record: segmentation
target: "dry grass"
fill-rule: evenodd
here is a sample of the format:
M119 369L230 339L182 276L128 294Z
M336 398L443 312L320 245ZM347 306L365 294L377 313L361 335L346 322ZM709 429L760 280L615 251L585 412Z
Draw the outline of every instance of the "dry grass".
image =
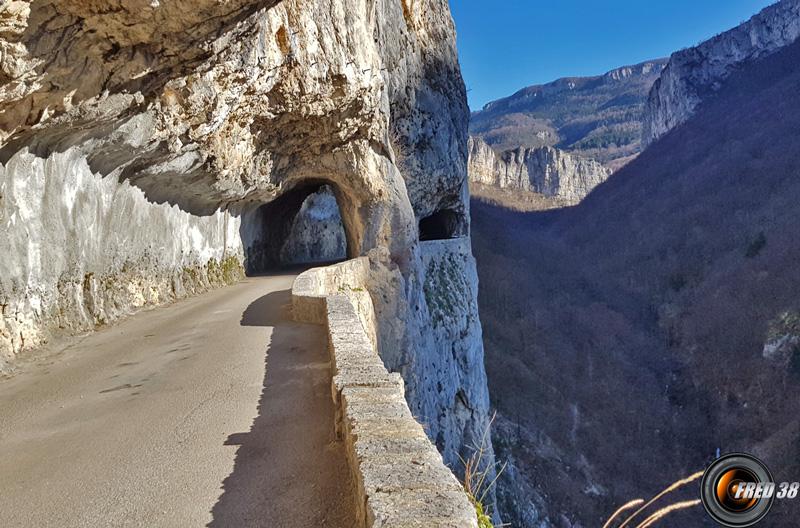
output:
M411 154L410 149L405 140L394 128L391 128L389 132L389 143L394 155L394 161L395 165L403 176L405 177L409 169L409 161L411 158Z
M616 519L623 513L643 504L645 502L644 499L635 499L625 504L615 511L609 519L604 523L603 528L609 528Z
M491 466L487 464L485 459L487 451L490 447L490 435L491 427L497 415L493 415L489 423L482 434L480 444L472 447L472 453L468 459L461 459L464 469L464 477L463 486L468 496L475 507L478 519L479 528L494 528L491 518L492 513L485 503L488 493L493 489L505 468L505 464L497 471Z
M630 525L634 518L641 514L663 497L685 486L690 483L695 482L703 476L704 472L700 471L686 478L677 481L669 486L650 500L645 503L631 515L620 524L618 528L624 528ZM662 518L671 512L685 507L674 508L674 504L659 510L644 522L649 522L652 520L651 524L656 520ZM653 517L657 514L661 515L657 517Z
M642 523L637 526L637 528L648 528L671 513L695 507L701 504L701 500L692 500L684 501L672 504L657 511L649 517Z

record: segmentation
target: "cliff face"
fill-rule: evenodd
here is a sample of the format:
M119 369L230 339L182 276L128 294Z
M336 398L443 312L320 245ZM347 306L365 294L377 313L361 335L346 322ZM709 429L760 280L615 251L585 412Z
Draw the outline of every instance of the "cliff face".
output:
M404 374L409 401L453 468L487 426L488 405L473 261L469 249L466 186L468 108L457 61L453 24L445 0L322 0L141 0L126 2L12 1L0 7L0 240L1 366L22 350L41 344L58 332L92 329L144 306L169 301L191 291L237 279L243 267L254 271L278 259L290 233L305 229L295 221L305 199L327 185L335 197L349 256L370 255L375 278L371 290L379 323L379 348L389 368ZM425 249L418 242L418 222L444 214L452 220L444 238L463 237L457 248L435 240ZM428 320L435 297L451 295L446 326L431 330ZM468 278L431 278L431 260L449 261ZM306 246L285 251L288 260L321 250ZM396 149L404 154L399 168Z
M743 63L766 56L794 42L800 35L800 0L783 0L768 7L745 23L719 35L697 46L673 53L660 78L653 86L646 105L643 132L643 143L649 144L688 119L703 100L721 88L723 81Z
M480 137L496 149L502 151L520 147L529 148L551 146L600 161L613 168L618 168L640 151L641 125L642 115L648 92L666 63L666 59L659 59L640 64L621 67L599 76L563 78L547 84L527 87L508 97L488 103L482 110L472 114L470 129L471 135Z
M538 193L559 200L566 204L577 204L595 187L607 179L612 172L597 161L578 157L551 147L529 148L518 148L498 154L480 138L469 137L469 177L471 181L504 189L520 190Z

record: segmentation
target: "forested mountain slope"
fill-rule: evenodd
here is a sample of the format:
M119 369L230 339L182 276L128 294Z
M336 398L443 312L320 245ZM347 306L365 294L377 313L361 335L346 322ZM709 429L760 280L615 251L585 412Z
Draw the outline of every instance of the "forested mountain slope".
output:
M641 150L642 123L644 107L650 89L666 63L666 58L618 68L599 76L562 78L546 84L527 87L508 97L488 103L481 111L471 113L470 134L480 137L499 152L520 147L527 148L551 146L597 160L615 169L623 164Z
M740 66L686 123L672 130L596 189L577 207L539 213L518 213L473 199L472 216L491 397L501 416L495 444L502 458L515 463L500 486L501 507L514 526L534 526L532 518L551 526L599 526L617 506L634 498L653 495L671 482L703 468L718 452L747 451L764 458L779 480L793 480L800 472L800 408L796 396L800 387L800 73L800 42L775 54ZM797 502L779 501L762 526L789 526L798 518ZM663 520L662 527L711 526L700 508ZM695 487L685 492L696 498Z

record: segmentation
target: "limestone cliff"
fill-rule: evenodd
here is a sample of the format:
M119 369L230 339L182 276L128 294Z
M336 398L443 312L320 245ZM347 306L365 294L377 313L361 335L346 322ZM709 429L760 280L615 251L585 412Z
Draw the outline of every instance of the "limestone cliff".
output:
M766 56L794 42L800 35L800 0L783 0L766 8L748 21L697 46L674 53L650 92L645 111L643 131L643 143L649 144L687 120L702 101L721 87L723 81L743 63Z
M468 107L457 60L454 29L446 0L151 0L113 1L7 1L0 9L0 233L0 365L7 365L16 352L39 345L58 332L88 330L138 309L180 297L186 289L207 287L237 278L242 268L253 271L321 248L287 248L287 236L304 229L297 217L306 199L327 185L339 209L348 256L370 255L373 269L371 292L379 325L378 345L387 367L404 375L410 405L453 469L488 426L488 406L474 268L468 239L467 164ZM419 245L419 223L441 227L434 238L457 239L457 243L434 240ZM435 328L429 318L442 313Z
M500 188L533 192L557 199L566 204L575 204L581 201L591 190L609 177L611 171L598 162L573 155L552 147L528 148L519 148L508 150L498 154L479 137L469 137L469 177L471 181Z

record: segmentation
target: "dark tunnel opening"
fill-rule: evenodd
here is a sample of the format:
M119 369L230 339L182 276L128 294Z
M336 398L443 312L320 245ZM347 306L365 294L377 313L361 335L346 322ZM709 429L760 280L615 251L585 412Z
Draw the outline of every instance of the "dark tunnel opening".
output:
M457 238L464 235L463 217L454 211L447 209L443 209L423 218L419 222L419 241L442 240Z
M243 215L242 226L242 237L245 243L245 268L248 275L300 265L335 262L345 259L348 254L348 244L338 200L334 189L324 181L313 181L294 187L272 201L259 206Z

